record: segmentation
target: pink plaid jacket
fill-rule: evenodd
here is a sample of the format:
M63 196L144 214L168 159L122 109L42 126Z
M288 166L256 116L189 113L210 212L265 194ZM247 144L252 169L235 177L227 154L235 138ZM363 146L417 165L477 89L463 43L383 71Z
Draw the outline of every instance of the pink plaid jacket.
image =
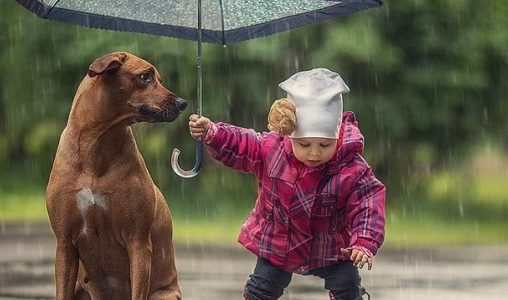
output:
M217 160L234 169L255 174L258 181L258 198L250 215L242 227L238 241L257 256L266 259L279 268L290 272L305 273L311 269L327 266L349 258L340 253L340 248L350 247L360 249L373 256L384 240L385 210L385 187L374 175L371 168L361 155L363 151L363 137L359 130L353 112L347 112L343 115L336 155L332 160L316 168L311 168L298 161L293 154L289 136L281 137L275 133L258 133L253 130L238 127L224 123L212 123L204 142L209 153Z

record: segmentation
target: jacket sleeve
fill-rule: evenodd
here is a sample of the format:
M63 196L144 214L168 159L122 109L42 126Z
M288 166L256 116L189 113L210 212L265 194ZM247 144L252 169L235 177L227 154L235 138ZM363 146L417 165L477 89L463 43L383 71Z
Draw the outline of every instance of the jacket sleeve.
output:
M367 253L371 257L376 254L378 249L384 241L385 215L385 205L386 189L383 183L376 178L372 171L371 167L364 162L367 166L359 177L355 187L348 200L346 205L347 213L347 219L351 225L352 235L350 243L350 248L362 250Z
M212 157L227 166L243 172L253 173L258 176L262 173L263 165L262 153L261 152L264 135L253 130L239 127L225 123L212 123L204 140L205 146Z

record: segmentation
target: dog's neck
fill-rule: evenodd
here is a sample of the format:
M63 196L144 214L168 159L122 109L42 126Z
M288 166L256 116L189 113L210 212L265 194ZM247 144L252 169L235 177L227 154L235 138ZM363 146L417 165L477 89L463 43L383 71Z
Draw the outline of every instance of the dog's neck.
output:
M125 157L133 157L131 152L136 152L136 146L130 126L113 127L106 131L96 131L92 130L80 131L73 127L68 128L68 133L72 136L75 143L74 147L76 147L77 159L83 170L91 175L101 176L107 172L112 166L127 162L125 159ZM133 163L130 160L128 163Z
M120 162L124 156L137 150L130 125L134 115L127 113L115 115L114 111L110 109L97 109L97 106L91 112L89 108L95 105L79 105L83 94L77 94L72 107L67 124L68 134L72 135L72 140L76 142L78 158L85 172L99 176L103 175L111 166ZM95 99L97 105L102 105L102 99L96 97L107 96L98 94L93 97L87 94L86 100ZM97 111L107 111L101 115L97 114Z

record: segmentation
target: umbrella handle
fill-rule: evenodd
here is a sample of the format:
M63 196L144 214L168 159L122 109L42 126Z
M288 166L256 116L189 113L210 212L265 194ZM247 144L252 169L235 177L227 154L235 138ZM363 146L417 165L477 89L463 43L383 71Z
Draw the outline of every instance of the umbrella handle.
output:
M198 174L200 170L202 165L203 149L203 141L200 139L196 141L196 162L193 168L188 171L184 170L179 166L178 159L180 153L180 149L174 148L171 156L171 165L175 173L181 177L186 178L190 178L194 177Z
M176 174L183 178L190 178L194 177L198 174L200 170L202 165L203 149L203 142L201 138L196 141L196 153L195 157L196 161L194 168L188 171L184 170L179 166L178 159L180 153L180 149L174 148L171 157L171 165L173 169ZM197 103L198 105L197 110L197 114L201 117L202 107L202 68L201 70L202 62L202 19L201 15L202 13L202 9L201 0L198 0L198 25L197 36L198 46L197 69L198 80L197 83Z

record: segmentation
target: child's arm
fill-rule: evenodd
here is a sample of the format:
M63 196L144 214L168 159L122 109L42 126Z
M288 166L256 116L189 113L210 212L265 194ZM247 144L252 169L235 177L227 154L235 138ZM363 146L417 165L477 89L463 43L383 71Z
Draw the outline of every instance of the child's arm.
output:
M351 223L352 235L349 250L351 254L351 259L362 266L367 261L370 269L372 262L372 257L376 254L384 239L385 211L385 201L386 187L375 177L369 165L358 179L355 189L347 201L347 220ZM363 253L368 258L363 258Z
M251 129L247 129L224 123L214 123L207 118L195 115L191 115L189 121L190 132L192 137L196 139L202 138L208 150L212 157L228 166L240 171L254 173L257 175L262 172L262 162L261 147L262 135Z

